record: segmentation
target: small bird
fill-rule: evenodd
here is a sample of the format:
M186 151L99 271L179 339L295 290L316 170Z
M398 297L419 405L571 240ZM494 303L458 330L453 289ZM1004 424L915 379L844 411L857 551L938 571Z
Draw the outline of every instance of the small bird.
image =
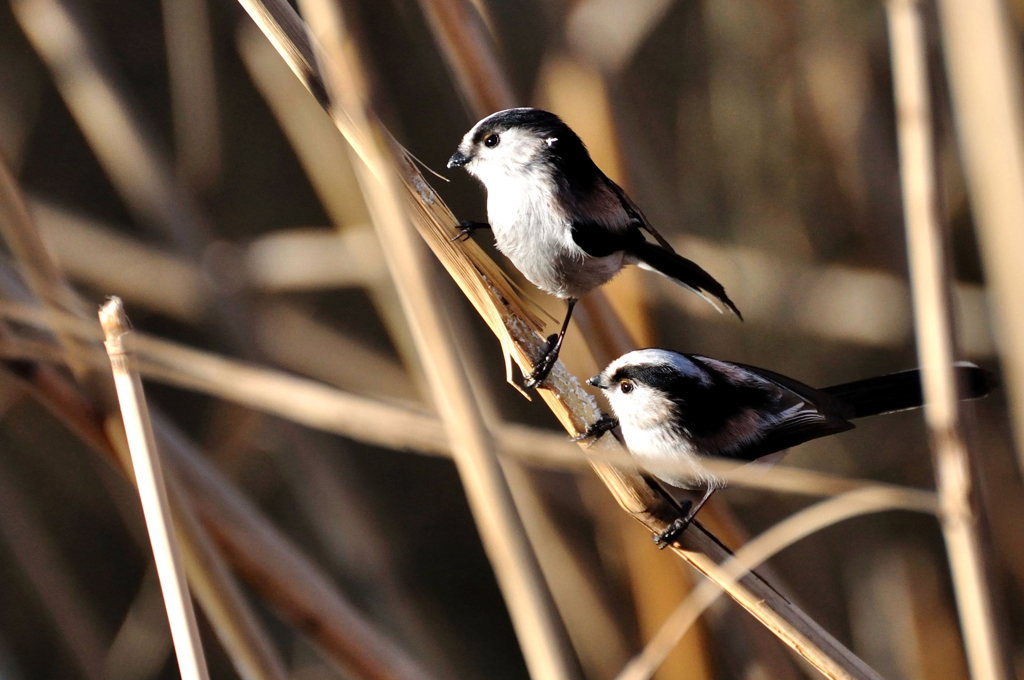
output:
M849 430L853 419L917 408L923 405L920 371L915 369L818 389L768 370L692 354L683 354L663 349L644 349L625 353L610 364L587 382L604 390L615 416L604 415L576 440L596 438L618 426L627 449L658 478L675 487L705 491L702 499L654 540L661 548L670 543L687 527L712 494L727 483L703 466L701 459L708 456L744 461L773 462L784 450L807 441ZM990 373L970 363L960 361L954 366L965 398L980 398L990 392L995 382ZM675 463L673 472L665 472L665 462Z
M687 287L715 306L709 295L742 318L721 284L697 264L677 254L624 192L595 165L581 139L556 114L533 108L515 108L497 112L479 121L467 132L446 167L463 167L485 185L489 223L463 222L453 240L467 238L479 228L492 228L498 249L538 288L567 301L567 311L559 334L548 337L544 355L526 381L527 388L539 385L549 373L556 360L576 302L587 293L611 279L626 265L633 264L663 275ZM654 238L656 243L646 240L644 230Z

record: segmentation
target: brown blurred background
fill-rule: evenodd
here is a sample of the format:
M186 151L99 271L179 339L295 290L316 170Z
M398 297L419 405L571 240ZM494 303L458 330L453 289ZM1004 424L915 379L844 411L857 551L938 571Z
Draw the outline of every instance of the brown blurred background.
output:
M430 410L399 308L339 136L236 3L18 0L0 5L0 150L28 201L47 246L90 310L109 295L122 295L136 329L211 352L311 378L366 398ZM650 274L627 272L607 291L641 345L657 345L762 366L818 386L916 366L884 6L880 3L785 1L525 2L480 2L481 15L520 103L553 109L580 133L601 166L627 189L660 231L723 282L747 318L742 325ZM150 380L146 389L154 406L375 625L436 677L521 678L527 672L451 461L299 425L220 398ZM16 349L9 348L0 393L0 678L171 678L178 673L136 499L125 477L25 389ZM887 678L966 678L942 535L934 516L887 512L846 522L804 540L769 562L773 579L813 617ZM613 678L695 577L622 514L589 470L527 466L537 494L526 506L546 571L585 576L584 595L551 580L584 677ZM483 191L463 173L446 171L443 164L476 117L460 97L419 3L397 0L342 0L358 21L374 76L376 108L397 139L425 164L452 179L433 184L460 218L484 219ZM969 408L999 600L1012 650L1021 657L1022 495L1002 392ZM937 43L931 44L943 219L949 227L961 356L998 373L1001 365L988 319L984 282ZM786 458L792 465L915 487L933 488L934 473L919 412L861 422L853 432L800 447ZM756 663L745 613L722 601L662 670L665 678L780 678ZM437 282L479 381L505 421L556 431L550 412L506 385L499 347L438 266ZM343 668L249 584L245 591L293 678L360 677ZM719 496L754 535L810 502L809 497L735 488ZM213 677L239 677L201 613ZM596 370L574 328L562 357L582 379ZM20 300L19 265L9 248L1 260L4 300ZM47 338L8 319L3 337ZM536 295L537 302L558 315L558 303Z

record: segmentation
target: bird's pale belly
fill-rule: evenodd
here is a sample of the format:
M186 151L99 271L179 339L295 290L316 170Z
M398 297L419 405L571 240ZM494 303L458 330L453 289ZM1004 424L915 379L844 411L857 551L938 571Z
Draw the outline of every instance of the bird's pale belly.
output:
M530 282L546 292L561 298L579 298L612 278L623 267L623 253L617 253L604 257L590 257L574 244L567 244L557 239L546 239L542 236L534 234L531 243L522 238L502 239L500 232L496 232L496 244L498 248ZM545 253L542 258L537 253Z

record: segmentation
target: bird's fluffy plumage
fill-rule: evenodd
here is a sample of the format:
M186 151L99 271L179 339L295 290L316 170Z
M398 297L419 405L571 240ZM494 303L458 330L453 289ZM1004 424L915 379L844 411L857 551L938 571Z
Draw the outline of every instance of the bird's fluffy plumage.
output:
M806 441L851 429L851 419L922 406L919 370L914 370L818 389L771 371L702 356L657 349L632 351L616 359L590 381L605 391L619 424L628 449L641 461L648 461L654 475L674 486L689 488L718 488L725 483L701 466L701 457L712 456L747 461L759 460ZM983 396L991 389L990 375L972 364L960 363L956 367L968 398ZM657 460L677 463L671 473L657 466Z
M739 314L719 283L696 264L674 253L623 191L595 165L581 139L553 113L531 108L517 108L496 112L476 123L465 135L448 166L463 166L487 188L487 213L497 246L534 285L563 299L577 299L611 279L626 264L640 264L669 277L705 296L709 295ZM654 236L658 244L646 242L643 230Z

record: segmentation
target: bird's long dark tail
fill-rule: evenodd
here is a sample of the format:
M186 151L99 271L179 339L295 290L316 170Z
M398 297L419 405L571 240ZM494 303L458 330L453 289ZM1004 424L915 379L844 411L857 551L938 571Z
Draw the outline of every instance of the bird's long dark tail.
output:
M728 296L723 286L700 266L692 261L651 242L642 241L629 247L627 252L637 260L640 266L653 270L687 287L714 304L707 296L713 296L741 319L742 314Z
M916 408L923 406L923 399L920 369L913 369L900 372L828 387L821 391L837 398L852 409L851 413L843 415L849 418L858 418ZM993 374L969 362L956 362L955 367L956 377L961 385L963 397L969 399L979 398L988 394L995 385L995 378Z

